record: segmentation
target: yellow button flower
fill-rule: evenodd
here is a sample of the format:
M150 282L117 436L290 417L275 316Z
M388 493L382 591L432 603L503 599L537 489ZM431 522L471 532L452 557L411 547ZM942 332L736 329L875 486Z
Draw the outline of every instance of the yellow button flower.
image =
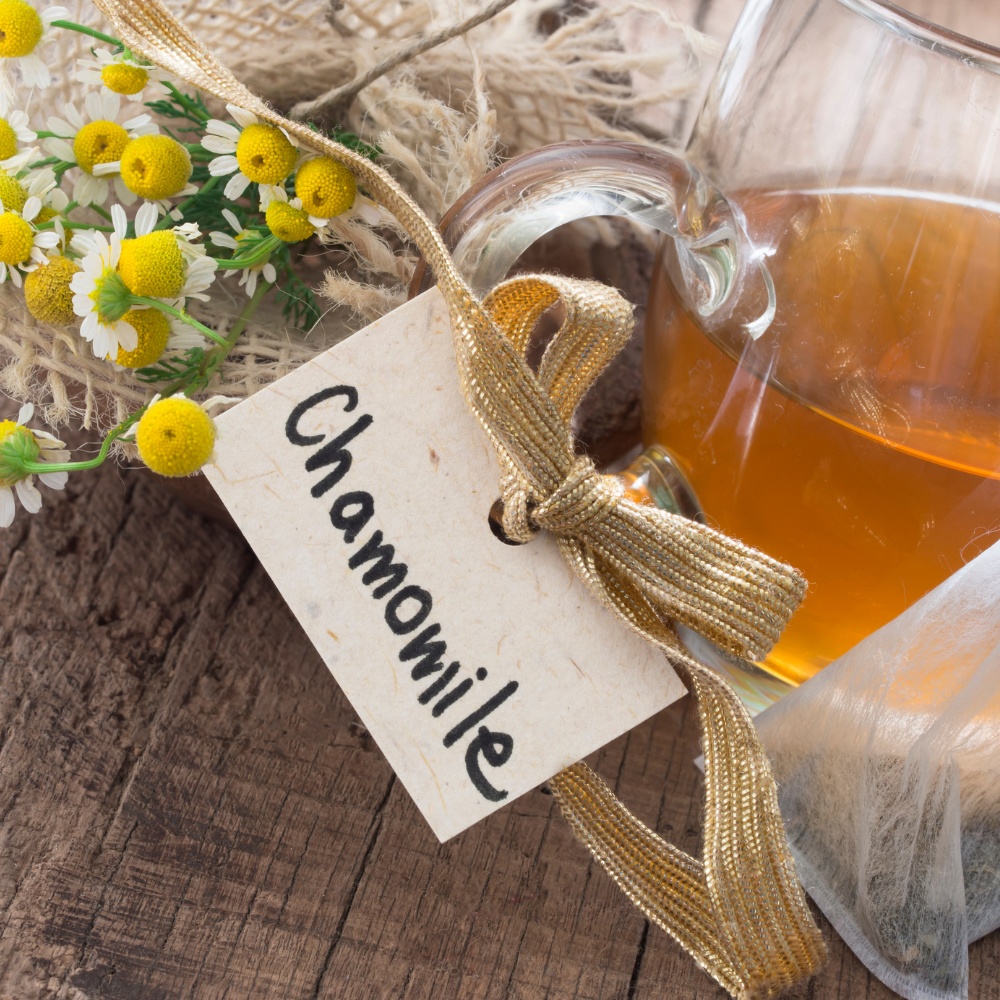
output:
M24 288L26 306L31 315L40 321L59 326L66 326L75 322L76 318L73 306L73 292L70 286L73 277L81 268L72 260L63 256L49 258L35 270L25 275Z
M0 0L0 73L6 69L4 61L16 59L22 84L28 89L48 87L52 81L48 67L51 57L43 59L38 52L40 45L47 44L54 39L54 33L50 29L52 22L66 17L68 13L65 7L53 5L44 6L40 11L24 0Z
M44 26L41 18L34 8L24 0L0 0L0 58L19 58L32 54L42 37Z
M136 443L141 460L154 472L167 477L179 477L193 475L210 459L215 441L215 429L212 420L198 404L184 396L172 396L154 401L140 419L136 431Z
M171 299L179 296L184 284L184 260L176 234L170 230L157 230L134 239L122 240L118 269L128 289L135 295Z
M150 78L151 69L135 60L127 50L114 52L106 49L97 48L92 50L94 58L77 60L77 67L72 79L92 87L102 87L110 92L124 97L133 102L148 101L167 96L168 90L164 85Z
M0 201L7 210L22 211L28 196L27 192L18 180L0 169Z
M185 190L192 173L192 162L187 150L173 138L165 135L148 135L131 140L122 151L120 169L122 180L129 189L141 197L154 201L171 198Z
M224 190L225 197L234 202L241 197L250 183L258 183L261 209L266 209L273 197L284 190L283 183L294 170L298 155L294 140L280 128L262 121L252 113L231 104L226 107L238 126L214 118L206 123L206 134L202 142L202 147L216 155L207 166L211 175L220 177L232 175Z
M286 201L276 199L270 203L265 214L265 221L271 232L279 239L287 243L299 242L307 239L316 231L306 212L299 206L300 202L296 199L290 203Z
M124 63L113 63L104 67L101 72L101 78L103 85L113 92L125 96L132 96L140 93L146 86L149 80L149 74L144 68Z
M94 167L98 164L104 164L119 161L124 150L130 141L128 133L122 126L112 121L98 120L86 124L78 132L73 141L73 150L76 163L88 174L94 174Z
M151 365L158 361L165 351L171 332L171 325L166 315L154 308L147 309L132 309L125 315L124 320L134 327L139 338L135 350L127 351L120 345L115 359L116 363L124 368L137 369Z
M303 210L311 217L326 220L343 213L352 207L357 193L356 181L352 172L344 165L327 156L320 156L305 161L296 172L295 183L295 194L301 201Z

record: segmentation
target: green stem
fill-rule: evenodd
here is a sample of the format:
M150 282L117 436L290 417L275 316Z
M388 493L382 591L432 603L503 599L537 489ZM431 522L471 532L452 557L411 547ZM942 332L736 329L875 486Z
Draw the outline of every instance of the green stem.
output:
M124 44L118 39L114 38L92 28L74 23L74 22L62 20L56 20L52 22L52 26L74 31L112 45L119 49L124 49Z
M112 222L112 217L110 213L101 206L92 203L89 207L108 222Z
M217 333L195 319L186 311L177 309L159 299L143 296L131 296L131 303L139 305L144 305L155 309L188 325L221 346L226 346L227 341Z
M220 363L230 353L249 322L267 291L274 285L270 282L260 281L253 295L248 301L234 323L226 338L227 349L224 357L220 358Z
M76 462L56 463L24 462L24 471L33 474L60 472L71 472L92 470L100 466L106 460L112 444L127 431L135 422L141 418L148 406L143 406L128 417L114 428L105 438L97 455L93 459Z
M276 251L282 246L282 241L272 234L255 244L251 250L244 254L240 254L228 260L219 260L217 264L219 269L228 270L242 269L255 266L266 262L271 256Z

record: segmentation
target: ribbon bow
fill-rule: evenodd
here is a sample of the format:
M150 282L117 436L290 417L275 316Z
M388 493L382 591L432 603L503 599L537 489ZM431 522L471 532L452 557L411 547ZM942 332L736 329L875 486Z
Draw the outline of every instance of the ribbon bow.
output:
M632 628L663 649L696 696L702 723L706 766L705 856L701 862L668 845L631 815L592 770L578 763L550 782L570 825L637 907L678 941L719 984L736 997L770 996L816 971L825 952L799 886L785 839L769 764L740 699L719 676L687 656L666 621L670 619L689 625L726 650L754 660L767 652L803 594L804 582L791 568L702 525L627 499L620 484L575 453L570 421L575 408L598 374L627 341L632 325L631 307L615 292L594 283L527 276L502 284L481 304L458 272L436 228L390 176L361 155L275 112L243 86L156 0L94 0L129 48L194 86L282 128L305 146L349 166L371 196L395 215L430 264L450 312L460 378L467 401L495 447L501 463L505 529L513 539L525 540L542 527L554 533L563 554L594 594ZM523 357L538 317L560 301L567 315L534 374Z

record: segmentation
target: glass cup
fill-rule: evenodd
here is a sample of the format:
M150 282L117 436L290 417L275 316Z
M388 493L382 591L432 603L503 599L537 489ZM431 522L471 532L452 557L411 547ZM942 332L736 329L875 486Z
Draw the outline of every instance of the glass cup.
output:
M762 669L784 683L800 683L906 608L1000 536L1000 51L881 0L749 0L722 59L683 158L652 147L601 141L568 142L529 153L498 168L454 207L442 226L460 267L480 292L499 281L533 240L565 223L597 214L623 216L664 232L647 307L642 398L645 453L624 475L633 489L660 504L695 517L796 566L811 582L807 597ZM977 14L997 20L979 0L952 3L971 31ZM719 656L701 644L694 652L710 660Z

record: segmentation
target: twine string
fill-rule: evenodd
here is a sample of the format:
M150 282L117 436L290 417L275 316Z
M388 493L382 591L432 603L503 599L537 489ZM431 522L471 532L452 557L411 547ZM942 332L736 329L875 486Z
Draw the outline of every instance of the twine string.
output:
M572 829L637 907L675 939L733 997L769 997L815 972L826 953L788 854L771 768L740 699L719 676L687 656L666 621L687 624L727 651L751 660L765 656L803 595L805 583L793 569L710 528L628 499L616 478L600 475L588 459L576 455L570 423L574 410L599 373L628 340L632 325L631 306L616 292L596 283L532 275L505 282L480 303L455 267L436 228L389 174L360 154L277 113L246 88L156 0L94 0L129 48L199 89L284 129L306 148L335 159L353 170L361 187L399 220L431 267L450 312L461 390L500 458L505 530L511 538L526 541L542 528L555 535L562 554L592 592L628 626L662 649L697 698L705 755L706 806L703 859L699 861L668 844L631 815L590 768L578 763L552 778L551 786ZM559 301L566 315L535 373L524 356L537 318Z

